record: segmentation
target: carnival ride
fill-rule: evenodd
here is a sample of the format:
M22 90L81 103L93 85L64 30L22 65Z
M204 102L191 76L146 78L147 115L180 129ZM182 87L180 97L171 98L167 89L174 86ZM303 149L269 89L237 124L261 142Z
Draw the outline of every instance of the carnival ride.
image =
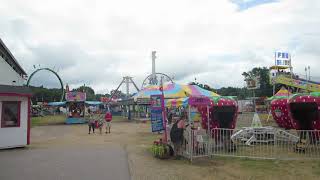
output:
M320 91L320 83L314 81L308 80L299 77L293 73L291 63L291 59L289 58L286 63L282 63L283 60L276 61L276 64L270 68L270 76L271 82L275 90L275 85L278 84L286 86L286 88L282 87L283 88L271 98L271 112L273 116L279 127L289 129L307 130L320 129L320 125L318 119L320 108L318 108L318 103L319 99L318 95ZM296 89L296 94L292 94L289 90L293 91L291 90ZM279 53L277 57L281 57L285 54ZM305 91L302 94L301 91Z
M40 71L47 71L53 73L58 79L60 83L61 89L61 96L60 101L63 101L64 97L64 87L63 82L58 73L52 69L50 68L38 68L40 69L36 69L30 76L27 81L27 84L25 85L30 86L30 83L33 76Z
M288 100L291 95L292 95L288 90L283 87L275 94L275 95L268 99L270 101L271 111L273 118L280 128L290 129L294 128L293 123L290 116L289 115Z
M320 95L319 91L314 93L306 94L298 94L294 95L289 99L288 106L293 123L293 127L296 129L301 130L320 130Z
M161 84L174 83L172 78L167 75L163 73L153 73L155 74L151 74L147 76L144 80L142 84L141 89L143 89L148 86L151 85L156 86L160 86Z
M289 74L283 75L285 74L281 74L277 76L273 78L273 80L275 84L280 84L295 88L300 89L311 92L320 92L320 83L313 81L308 80L300 78L294 75Z

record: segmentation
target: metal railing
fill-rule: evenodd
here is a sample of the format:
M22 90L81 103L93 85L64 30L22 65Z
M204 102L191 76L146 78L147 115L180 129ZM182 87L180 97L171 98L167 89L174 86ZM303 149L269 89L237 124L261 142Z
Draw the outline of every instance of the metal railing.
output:
M277 128L269 127L255 128L251 128L236 129L220 129L222 128L213 129L208 133L204 130L195 130L187 129L184 134L183 155L184 156L192 161L193 158L202 157L220 156L239 157L262 159L298 160L316 159L320 159L320 131L316 130L284 130Z

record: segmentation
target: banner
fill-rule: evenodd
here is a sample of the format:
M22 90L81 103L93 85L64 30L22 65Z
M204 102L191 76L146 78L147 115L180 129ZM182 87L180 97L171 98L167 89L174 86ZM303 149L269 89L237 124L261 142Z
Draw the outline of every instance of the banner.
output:
M65 95L65 97L66 101L71 102L75 102L73 101L80 102L84 102L86 99L86 93L82 92L67 92Z
M189 105L194 106L209 106L211 104L211 100L207 97L190 97L189 100Z
M277 66L290 67L291 65L291 57L289 53L285 52L277 51L275 54L275 65Z
M150 97L151 101L151 122L152 132L158 132L164 130L163 115L163 110L164 104L162 104L163 100L162 101L163 97L162 95L153 95Z
M252 77L245 80L247 84L247 89L251 90L254 89L259 89L260 87L260 76L254 76L256 77Z

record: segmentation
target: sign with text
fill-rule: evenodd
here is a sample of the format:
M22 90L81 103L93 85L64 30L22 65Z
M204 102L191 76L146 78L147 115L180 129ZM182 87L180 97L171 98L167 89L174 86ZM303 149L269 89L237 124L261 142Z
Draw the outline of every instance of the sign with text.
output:
M65 95L66 101L71 102L84 102L86 99L86 93L82 92L67 92Z
M190 97L189 100L189 105L194 106L207 106L211 104L211 100L207 97Z
M256 77L249 78L245 80L247 84L247 89L251 90L254 89L259 89L260 87L260 77L258 76L254 76Z
M275 54L275 65L277 66L290 67L291 65L291 55L289 53L285 52L277 51Z
M161 109L151 109L151 122L152 132L158 132L164 130L163 123L163 114Z
M162 103L163 101L163 95L153 95L149 98L151 99L150 104L151 102L151 122L152 132L158 132L164 130L164 126L163 119L164 121L163 114L164 104Z

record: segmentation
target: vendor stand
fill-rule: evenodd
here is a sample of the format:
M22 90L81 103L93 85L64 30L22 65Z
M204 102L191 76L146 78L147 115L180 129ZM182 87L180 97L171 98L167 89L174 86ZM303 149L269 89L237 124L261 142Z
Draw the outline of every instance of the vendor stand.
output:
M81 124L86 123L85 116L85 107L86 93L82 92L67 92L65 97L66 99L67 116L66 122L64 123L69 124Z
M187 113L187 126L184 132L183 148L185 150L183 155L188 157L192 154L197 153L204 153L207 151L208 143L208 139L210 132L209 125L209 121L206 120L210 118L210 109L213 104L212 100L208 97L204 96L190 96L192 97L183 98L172 100L166 100L166 108L175 108L186 113ZM166 129L167 133L171 134L170 133L172 125L168 125ZM206 126L202 126L204 121L208 123ZM172 145L171 138L167 141Z

